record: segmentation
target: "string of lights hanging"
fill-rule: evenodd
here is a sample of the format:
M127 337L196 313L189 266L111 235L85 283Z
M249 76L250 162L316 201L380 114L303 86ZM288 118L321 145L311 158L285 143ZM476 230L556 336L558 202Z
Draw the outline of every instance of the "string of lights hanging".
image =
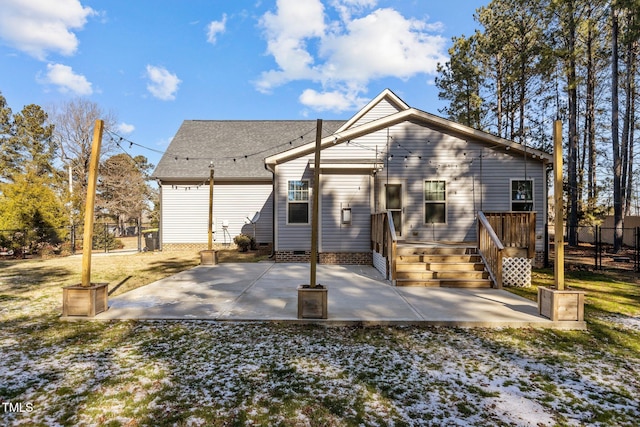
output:
M276 150L276 149L289 146L290 148L297 142L303 141L306 136L315 131L315 127L297 137L270 147L266 147L256 151L234 156L208 156L204 157L196 156L187 156L171 153L171 151L163 151L137 143L125 137L124 137L109 129L105 129L105 133L110 137L112 141L122 149L122 144L128 144L130 149L136 147L163 155L172 158L176 161L182 160L186 161L193 160L204 160L217 162L222 161L231 161L235 162L239 160L259 155Z

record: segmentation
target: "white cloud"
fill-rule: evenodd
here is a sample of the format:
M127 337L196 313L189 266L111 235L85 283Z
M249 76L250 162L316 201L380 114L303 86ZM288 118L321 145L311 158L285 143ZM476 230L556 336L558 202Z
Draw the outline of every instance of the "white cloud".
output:
M164 67L158 66L147 65L146 70L146 76L149 80L147 87L148 91L155 97L161 100L174 100L181 80L176 75L171 73Z
M317 111L343 111L356 108L365 104L367 102L362 98L358 97L356 92L342 92L340 91L318 92L312 89L305 89L298 99L302 104L311 108Z
M227 15L224 13L221 21L214 21L210 22L207 28L207 41L212 44L216 44L218 35L224 33L226 28Z
M329 79L339 79L364 83L372 79L391 76L405 79L420 73L431 74L436 73L437 63L447 61L444 54L446 45L444 37L427 34L425 30L426 25L420 21L405 18L393 9L379 9L364 17L347 22L347 33L328 36L323 40L321 55L327 58L324 76Z
M78 40L73 30L83 29L88 17L95 14L94 10L81 4L79 0L28 0L0 0L0 37L6 44L16 48L40 60L44 60L48 52L57 52L67 56L72 55L76 52L78 45Z
M135 130L135 126L131 124L128 124L124 122L123 122L117 125L117 127L118 132L119 132L126 135L126 134L130 134Z
M47 72L45 77L38 80L42 83L47 84L52 84L58 86L58 90L63 93L71 93L77 95L84 96L91 95L93 92L92 84L82 74L77 74L73 71L72 67L61 64L47 64Z
M326 30L324 22L324 7L319 0L277 0L277 14L268 12L261 18L261 24L265 30L268 44L267 52L272 55L280 68L280 70L272 70L265 72L257 83L258 89L263 92L269 92L272 88L293 80L306 79L317 79L321 76L314 68L314 58L307 48L307 39L322 37Z
M331 4L339 13L343 21L347 21L351 19L352 14L364 11L364 10L375 7L377 3L377 0L332 0Z
M307 81L322 85L322 93L312 89L303 90L299 101L313 109L341 111L359 106L361 101L359 94L364 94L370 81L390 77L408 79L417 75L435 75L438 63L446 62L446 39L439 34L442 25L404 16L396 10L389 8L376 8L377 0L329 0L335 19L331 20L321 0L278 0L276 12L266 12L261 21L267 43L267 53L275 59L277 68L263 72L256 83L256 88L262 92L268 93L277 87L293 81Z

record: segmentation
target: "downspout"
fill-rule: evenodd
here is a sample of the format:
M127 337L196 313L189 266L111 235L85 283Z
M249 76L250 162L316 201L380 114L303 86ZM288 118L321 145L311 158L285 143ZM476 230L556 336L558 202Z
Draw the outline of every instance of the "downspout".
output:
M277 217L276 204L276 200L275 175L275 169L272 169L269 164L265 163L265 169L272 174L272 244L271 253L269 258L273 259L275 257L275 253L276 235L275 237L276 229L276 221Z
M158 195L159 199L159 215L158 224L159 228L158 239L158 247L159 251L163 251L163 240L164 228L163 224L164 220L163 215L163 196L162 183L161 179L156 177L156 182L158 186L159 191ZM142 223L139 224L138 234L140 235L142 231Z

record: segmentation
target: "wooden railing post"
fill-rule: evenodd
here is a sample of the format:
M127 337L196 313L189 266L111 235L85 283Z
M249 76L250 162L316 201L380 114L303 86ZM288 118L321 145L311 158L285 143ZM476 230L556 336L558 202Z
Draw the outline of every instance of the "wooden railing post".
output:
M529 236L527 244L528 250L528 258L532 259L535 258L536 238L536 212L529 212Z
M501 289L503 285L503 251L502 249L498 249L496 259L496 272L495 276L496 281L495 285L497 289Z

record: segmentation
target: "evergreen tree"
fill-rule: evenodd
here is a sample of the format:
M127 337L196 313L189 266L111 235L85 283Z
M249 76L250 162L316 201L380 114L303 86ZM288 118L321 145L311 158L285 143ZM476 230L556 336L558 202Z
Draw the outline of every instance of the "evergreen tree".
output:
M4 98L0 98L0 122L2 149L2 174L0 182L0 229L9 230L26 230L35 245L46 242L56 243L65 232L59 228L64 226L66 217L58 188L58 175L53 164L57 151L52 139L53 127L48 121L48 115L38 105L27 105L21 112L12 115Z
M477 63L477 44L474 36L467 38L463 37L453 38L454 45L449 49L450 61L443 65L438 63L438 71L441 76L435 79L435 83L439 90L439 98L449 100L449 105L441 110L449 119L477 129L483 129L484 108L481 94L482 76Z

